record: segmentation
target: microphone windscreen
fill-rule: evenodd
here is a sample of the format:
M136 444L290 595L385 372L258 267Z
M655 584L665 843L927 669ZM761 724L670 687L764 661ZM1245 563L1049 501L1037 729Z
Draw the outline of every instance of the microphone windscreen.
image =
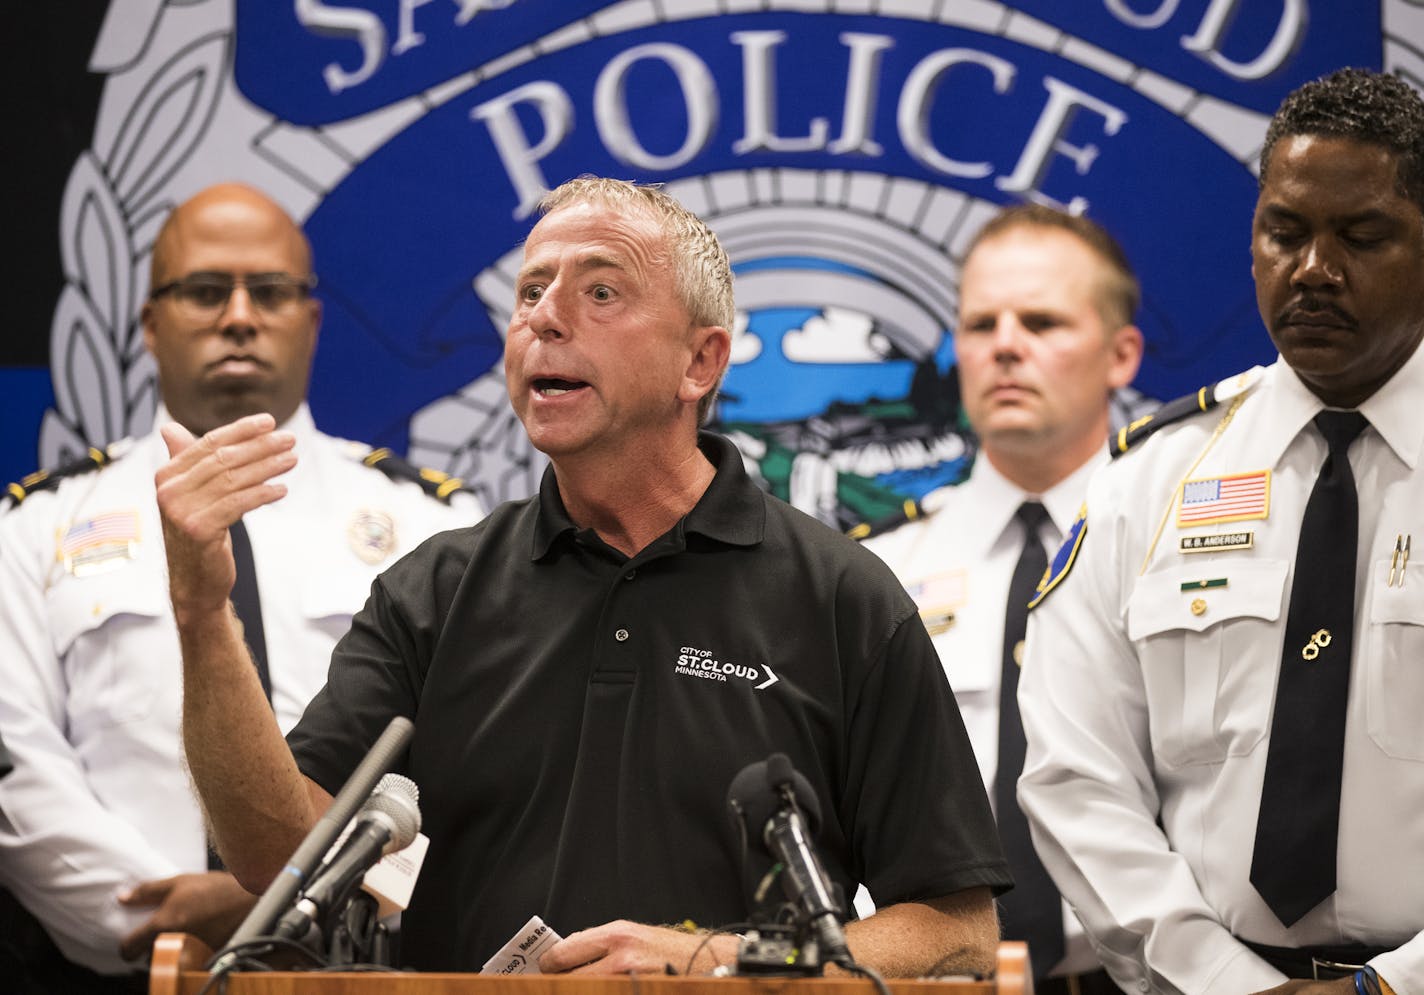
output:
M785 754L777 752L768 757L766 761L766 771L767 783L774 788L778 789L792 781L796 772L789 759Z
M749 834L759 839L766 824L783 806L781 787L789 786L798 806L804 815L809 832L813 835L818 831L820 818L818 799L808 780L794 768L785 754L776 753L764 761L757 761L743 768L734 778L728 790L728 803L732 810L734 821L744 820Z
M363 807L364 811L380 812L388 816L393 826L391 839L386 848L388 853L403 849L413 841L421 829L422 819L418 806L419 790L415 783L409 778L399 774L387 773L381 779Z
M383 775L371 793L376 794L388 792L397 792L409 798L412 804L419 804L419 789L415 782L407 776L392 772Z

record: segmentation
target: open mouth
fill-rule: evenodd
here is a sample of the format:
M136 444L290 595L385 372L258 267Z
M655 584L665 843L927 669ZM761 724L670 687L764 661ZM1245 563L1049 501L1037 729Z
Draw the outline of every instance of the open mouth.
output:
M561 396L588 386L587 382L550 378L536 378L533 382L534 390L543 397L554 397Z

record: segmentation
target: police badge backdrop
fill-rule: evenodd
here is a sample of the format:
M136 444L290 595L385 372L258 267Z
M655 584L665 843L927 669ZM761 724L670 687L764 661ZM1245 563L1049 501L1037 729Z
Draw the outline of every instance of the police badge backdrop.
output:
M718 231L736 270L739 332L717 419L776 493L840 528L882 515L967 471L974 449L962 426L951 356L958 274L965 242L1000 204L1031 200L1088 212L1120 238L1142 277L1147 355L1134 390L1120 396L1116 418L1274 356L1256 313L1248 259L1256 159L1269 115L1292 87L1345 64L1398 70L1416 85L1424 76L1424 7L1419 0L685 0L114 0L20 15L45 32L29 61L47 67L22 95L40 142L10 147L8 172L50 170L18 186L41 194L15 198L38 237L23 282L31 315L0 338L0 467L7 479L152 426L155 376L137 325L155 231L170 207L216 179L243 179L271 193L305 224L313 242L325 317L311 391L312 410L325 431L389 447L469 480L489 505L533 491L543 466L508 409L499 360L521 248L540 194L583 172L662 182ZM88 51L56 60L53 49L76 38Z

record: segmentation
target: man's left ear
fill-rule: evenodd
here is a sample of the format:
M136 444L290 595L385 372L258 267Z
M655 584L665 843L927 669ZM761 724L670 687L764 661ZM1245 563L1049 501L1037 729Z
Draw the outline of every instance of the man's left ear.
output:
M1139 369L1144 350L1144 338L1140 330L1134 325L1128 325L1120 328L1113 333L1111 345L1112 356L1107 383L1112 390L1130 385L1135 378Z
M729 360L731 336L727 329L720 326L698 326L692 330L690 359L679 392L679 399L689 403L695 403L716 387L726 369Z

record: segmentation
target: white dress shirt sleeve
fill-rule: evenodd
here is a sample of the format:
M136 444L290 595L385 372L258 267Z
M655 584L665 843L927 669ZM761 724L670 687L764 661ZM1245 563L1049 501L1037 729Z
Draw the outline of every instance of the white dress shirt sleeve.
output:
M1254 955L1221 923L1207 903L1185 858L1173 851L1158 824L1159 797L1155 787L1146 698L1141 671L1125 625L1126 595L1136 571L1124 517L1114 511L1102 473L1090 488L1088 532L1069 576L1032 612L1019 696L1027 740L1027 760L1018 790L1040 857L1067 900L1073 905L1108 972L1126 991L1239 993L1259 991L1281 983L1285 977Z
M1370 964L1398 995L1424 991L1424 934L1418 934L1406 943L1394 950L1374 958Z
M42 921L66 956L97 971L113 973L129 969L118 953L119 941L148 918L149 910L130 910L118 905L117 894L140 881L170 876L180 870L127 822L115 816L92 794L82 762L65 738L65 674L42 622L47 618L39 548L52 553L53 535L35 536L24 530L19 511L0 517L0 689L0 728L14 760L15 771L0 781L0 880Z

